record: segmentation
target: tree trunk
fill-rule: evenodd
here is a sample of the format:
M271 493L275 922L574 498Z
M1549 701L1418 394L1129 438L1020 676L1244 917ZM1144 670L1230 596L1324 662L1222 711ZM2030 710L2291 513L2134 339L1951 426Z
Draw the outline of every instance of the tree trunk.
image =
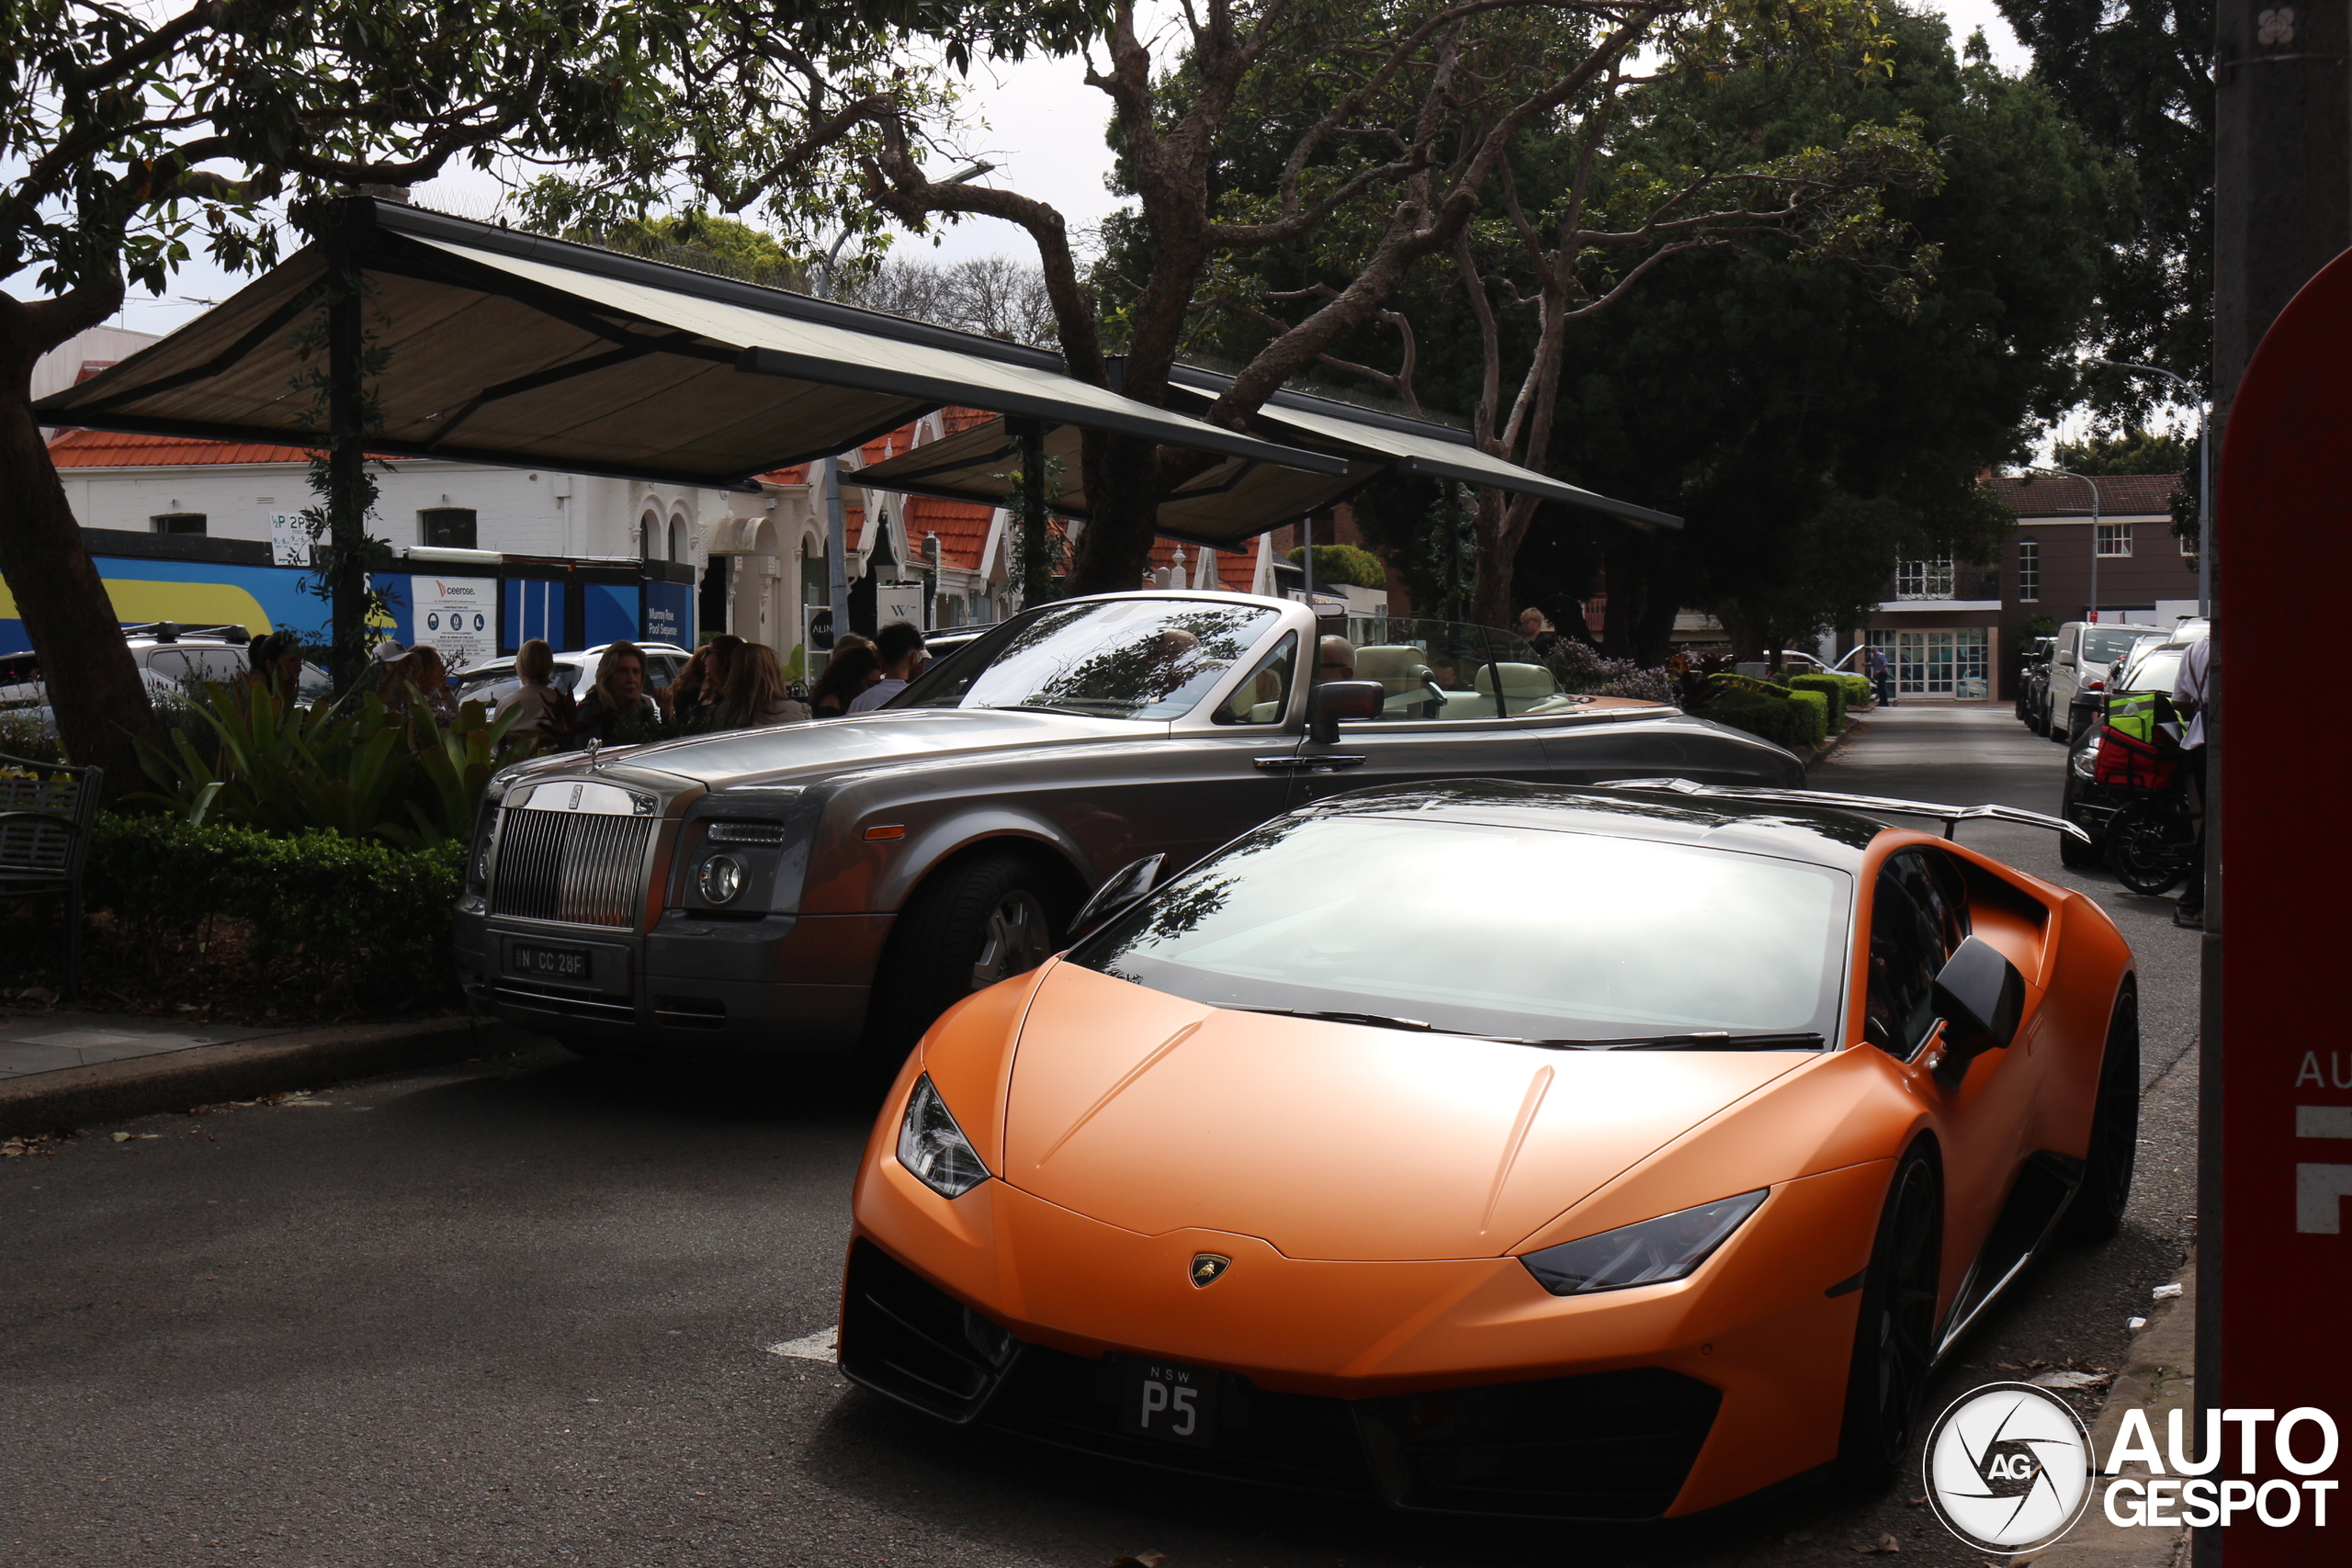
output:
M1157 445L1146 439L1089 431L1082 445L1088 517L1071 569L1069 591L1073 595L1132 591L1141 583L1156 533L1160 469Z
M160 739L142 680L31 412L29 376L39 355L89 322L41 319L38 310L0 295L0 567L38 659L69 760L104 767L103 796L110 800L145 785L133 738ZM93 319L104 320L111 305Z

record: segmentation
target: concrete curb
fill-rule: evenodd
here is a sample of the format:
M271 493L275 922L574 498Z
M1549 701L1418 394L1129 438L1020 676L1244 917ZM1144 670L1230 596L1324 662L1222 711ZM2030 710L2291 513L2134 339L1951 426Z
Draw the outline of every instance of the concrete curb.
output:
M2091 1430L2095 1455L2102 1461L2112 1447L2127 1411L2145 1410L2154 1433L2164 1434L2169 1410L2194 1408L2196 1269L2194 1253L2181 1268L2182 1295L2152 1307L2146 1325L2133 1337L2127 1367L2117 1377ZM2187 1560L2189 1532L2184 1528L2119 1526L2109 1521L2102 1506L2110 1479L2103 1475L2094 1480L2092 1501L2082 1521L2063 1540L2041 1551L2012 1560L2011 1568L2031 1562L2039 1568L2172 1568Z
M1810 748L1802 757L1808 772L1831 761L1849 742L1862 734L1868 727L1864 717L1849 716L1846 728L1838 734L1827 738L1817 747Z
M187 1109L190 1106L322 1086L334 1080L511 1053L537 1043L539 1038L508 1025L460 1015L375 1025L332 1026L35 1074L0 1084L0 1137L45 1133Z

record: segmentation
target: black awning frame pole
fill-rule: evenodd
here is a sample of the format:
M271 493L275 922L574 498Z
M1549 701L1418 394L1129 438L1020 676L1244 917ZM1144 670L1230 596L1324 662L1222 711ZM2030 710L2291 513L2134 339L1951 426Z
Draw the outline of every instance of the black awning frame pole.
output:
M1022 599L1024 609L1043 604L1054 597L1046 503L1044 423L1035 419L1008 420L1008 426L1017 436L1021 449L1023 557Z
M363 499L365 460L362 373L362 273L355 224L345 210L330 212L322 237L327 260L329 450L329 529L332 564L330 581L333 679L338 695L350 691L365 671L368 593L365 568Z

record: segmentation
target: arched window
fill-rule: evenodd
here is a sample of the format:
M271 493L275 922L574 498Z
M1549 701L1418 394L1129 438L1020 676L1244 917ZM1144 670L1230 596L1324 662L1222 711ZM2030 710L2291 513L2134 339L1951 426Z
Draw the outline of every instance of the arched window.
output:
M642 515L639 522L638 545L640 560L650 560L654 558L654 541L660 524L657 515L650 511Z
M672 562L682 562L685 558L684 537L685 534L684 519L673 519L668 527L668 540L667 559Z

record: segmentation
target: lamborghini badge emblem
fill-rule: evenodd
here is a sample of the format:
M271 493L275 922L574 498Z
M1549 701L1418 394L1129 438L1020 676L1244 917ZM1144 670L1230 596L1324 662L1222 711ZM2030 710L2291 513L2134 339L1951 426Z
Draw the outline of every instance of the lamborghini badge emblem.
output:
M1195 1254L1192 1260L1189 1277L1192 1284L1196 1288L1204 1287L1216 1280L1230 1268L1232 1260L1229 1257L1209 1253Z

